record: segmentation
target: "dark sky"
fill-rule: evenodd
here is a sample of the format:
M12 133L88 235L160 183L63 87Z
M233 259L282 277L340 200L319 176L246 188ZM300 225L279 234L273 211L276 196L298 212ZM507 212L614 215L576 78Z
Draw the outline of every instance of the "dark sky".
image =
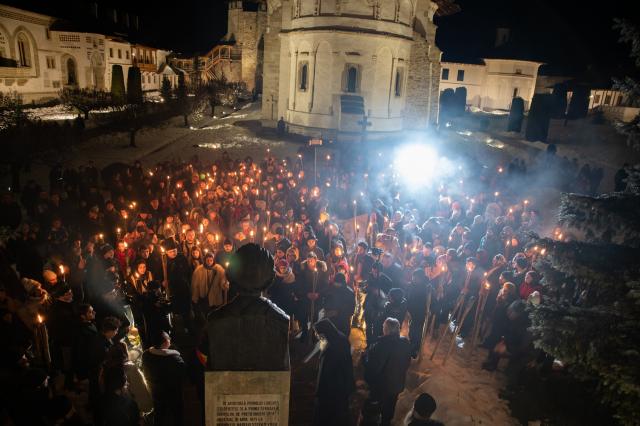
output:
M511 52L521 57L533 59L550 64L546 68L550 71L579 74L589 66L608 76L627 73L630 63L628 56L629 47L618 43L618 33L612 29L613 17L623 17L638 20L638 14L634 12L634 0L608 0L600 2L577 0L456 0L463 10L455 15L436 19L438 24L437 43L444 53L444 60L471 60L484 56L493 44L496 27L511 27L512 39ZM154 0L99 0L102 8L117 6L136 10L143 16L142 23L149 40L158 46L189 54L196 52L207 52L226 32L226 0L179 0L168 6ZM63 9L75 1L87 4L88 0L4 0L14 5L27 8L29 3L35 3L54 11Z

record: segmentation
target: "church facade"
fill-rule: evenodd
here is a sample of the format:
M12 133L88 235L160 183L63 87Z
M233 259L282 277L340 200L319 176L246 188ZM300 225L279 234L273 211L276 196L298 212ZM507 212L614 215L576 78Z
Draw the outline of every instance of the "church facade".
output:
M429 0L268 0L267 5L267 21L264 36L264 54L262 92L262 117L265 125L273 125L281 118L286 122L290 132L318 136L361 132L365 127L368 133L381 135L411 130L423 130L437 123L438 109L441 52L435 44L436 27L432 21L439 4Z

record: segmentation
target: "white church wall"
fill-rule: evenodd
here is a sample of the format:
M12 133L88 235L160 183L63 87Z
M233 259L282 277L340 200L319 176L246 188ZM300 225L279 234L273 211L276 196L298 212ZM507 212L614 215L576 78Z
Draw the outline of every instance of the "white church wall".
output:
M12 92L17 92L22 96L24 103L37 102L56 98L61 88L61 74L60 53L55 50L56 45L48 29L54 19L50 17L7 6L0 5L0 52L3 58L15 60L18 66L0 66L0 91L5 93ZM22 58L19 47L19 41L24 46ZM25 59L26 63L21 63L21 59Z

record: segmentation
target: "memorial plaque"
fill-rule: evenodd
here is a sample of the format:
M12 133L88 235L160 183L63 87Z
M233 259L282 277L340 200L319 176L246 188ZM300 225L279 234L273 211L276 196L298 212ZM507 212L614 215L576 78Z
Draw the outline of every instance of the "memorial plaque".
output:
M217 395L215 399L215 403L212 409L213 413L214 423L219 426L279 426L280 416L280 396L276 394L261 394L259 395L247 394L241 395Z
M288 426L290 386L290 371L261 372L257 371L220 371L218 372L205 372L205 402L206 426Z

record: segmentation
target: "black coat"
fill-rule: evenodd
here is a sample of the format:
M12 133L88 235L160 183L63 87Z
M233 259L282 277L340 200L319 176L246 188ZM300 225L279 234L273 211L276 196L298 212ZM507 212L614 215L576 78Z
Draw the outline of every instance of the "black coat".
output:
M327 291L324 298L324 303L325 315L332 320L338 329L340 331L347 336L349 335L351 318L355 310L355 299L354 292L348 287L344 285L339 287L331 286Z
M167 270L169 290L171 299L173 312L183 314L189 311L191 302L191 291L190 287L191 277L191 269L186 257L179 253L174 259L167 259Z
M328 325L326 320L321 320L316 327L318 332L326 337L328 344L320 356L320 361L317 379L316 392L317 397L313 425L322 426L326 425L345 426L349 425L349 396L355 389L355 383L353 373L353 368L349 341L343 334L336 331L335 327Z
M140 414L138 406L134 400L130 397L125 395L119 395L112 393L104 395L102 403L102 409L103 417L101 425L106 426L138 426L140 423Z
M365 369L365 379L369 385L372 393L375 397L398 394L404 390L406 374L410 364L411 358L411 345L407 338L396 335L387 335L380 338L371 348L367 354Z
M94 323L90 322L83 322L76 327L74 335L72 351L72 363L75 373L79 379L84 379L88 378L90 366L90 350L93 340L97 338L98 332Z
M176 399L182 403L182 397L183 379L185 375L185 364L180 354L174 350L160 350L152 348L143 353L142 358L142 367L145 377L149 384L152 396L155 401L160 401L177 403Z

